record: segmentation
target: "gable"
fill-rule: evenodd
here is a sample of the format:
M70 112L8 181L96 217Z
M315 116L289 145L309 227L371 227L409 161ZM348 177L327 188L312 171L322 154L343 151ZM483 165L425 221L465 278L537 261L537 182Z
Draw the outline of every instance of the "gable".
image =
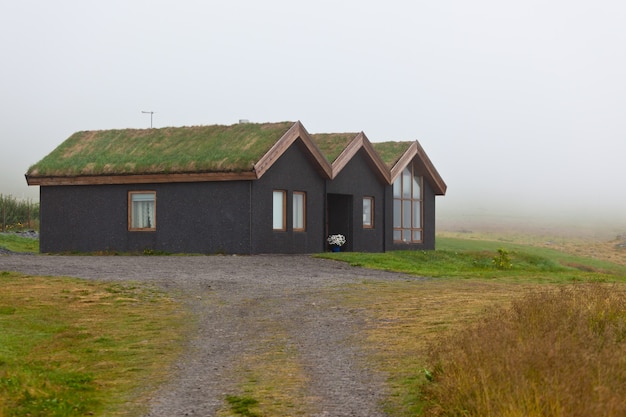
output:
M413 161L417 164L426 179L431 185L436 195L446 195L447 186L418 141L411 142L384 142L372 144L373 146L384 161L389 171L389 181L391 185L402 171L406 167Z
M300 122L296 122L272 147L254 166L257 178L260 178L284 152L292 146L296 140L300 140L307 151L307 155L316 168L318 173L324 178L329 179L332 177L332 168L325 156L317 146L309 134Z

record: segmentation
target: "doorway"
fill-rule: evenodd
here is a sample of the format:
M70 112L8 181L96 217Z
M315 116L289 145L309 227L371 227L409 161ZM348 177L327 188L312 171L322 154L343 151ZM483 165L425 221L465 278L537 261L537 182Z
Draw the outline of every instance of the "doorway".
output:
M335 234L340 234L344 235L346 239L346 243L342 246L341 251L351 251L353 246L352 242L353 206L353 196L344 194L327 194L327 214L326 235Z

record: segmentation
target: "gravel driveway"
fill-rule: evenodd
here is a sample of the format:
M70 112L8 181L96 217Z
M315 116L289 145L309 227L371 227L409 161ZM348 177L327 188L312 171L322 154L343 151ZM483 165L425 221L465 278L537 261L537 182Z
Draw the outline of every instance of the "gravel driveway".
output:
M214 416L228 394L237 394L237 384L242 381L236 366L242 356L258 348L254 341L265 338L271 330L266 323L280 323L281 329L286 329L290 343L297 347L309 381L307 397L316 398L316 410L311 416L356 416L363 417L386 416L379 406L386 393L385 377L366 367L358 341L364 322L358 311L351 311L333 302L328 296L328 289L338 285L359 282L365 279L388 280L420 279L404 275L352 267L340 262L312 258L305 255L206 256L173 257L146 256L96 257L66 256L0 255L0 270L16 271L29 274L70 276L91 279L140 281L155 284L180 296L199 319L199 329L190 342L187 353L176 366L177 374L153 397L147 417Z

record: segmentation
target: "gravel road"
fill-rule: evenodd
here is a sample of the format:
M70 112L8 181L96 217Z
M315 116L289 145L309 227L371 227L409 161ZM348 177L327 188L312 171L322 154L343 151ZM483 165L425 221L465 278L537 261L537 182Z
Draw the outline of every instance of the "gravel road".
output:
M49 256L8 254L0 256L0 270L42 275L62 275L89 279L141 281L157 285L181 298L199 319L199 328L177 366L171 381L161 388L153 398L147 417L214 416L228 394L237 394L237 384L243 380L236 366L242 356L260 349L254 341L268 338L278 323L300 356L309 380L306 397L315 399L315 410L309 415L337 417L348 416L368 417L385 416L379 404L386 394L385 377L366 366L358 341L365 324L359 313L336 304L328 295L329 288L343 284L359 282L365 279L388 280L420 279L404 275L352 267L340 262L312 258L305 255L207 256L174 257L170 256L129 256L113 257Z

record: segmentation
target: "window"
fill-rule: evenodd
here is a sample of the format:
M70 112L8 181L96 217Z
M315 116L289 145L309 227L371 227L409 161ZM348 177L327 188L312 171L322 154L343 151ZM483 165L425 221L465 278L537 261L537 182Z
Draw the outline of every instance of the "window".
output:
M293 192L293 231L305 231L306 223L306 192Z
M394 181L393 188L393 241L410 243L422 241L422 178L414 171L414 167L411 165L404 169L401 175Z
M363 197L363 228L374 228L374 214L373 216L374 208L374 197Z
M273 191L273 230L286 230L286 191L281 190L277 191Z
M134 231L152 231L156 230L156 192L150 191L134 191L129 193L129 230Z

